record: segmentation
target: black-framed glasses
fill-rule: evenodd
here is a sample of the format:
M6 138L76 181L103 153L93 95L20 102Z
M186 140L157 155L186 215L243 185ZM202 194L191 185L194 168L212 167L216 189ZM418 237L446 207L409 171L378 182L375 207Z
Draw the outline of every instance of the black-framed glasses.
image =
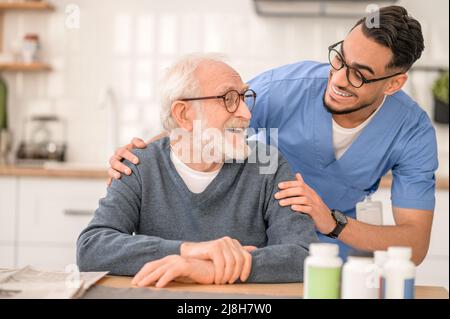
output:
M211 96L190 98L179 99L182 101L209 100L207 99L222 99L228 112L232 113L236 112L239 107L240 101L241 99L246 104L250 111L251 111L255 104L256 100L256 94L252 89L248 89L241 93L236 90L231 90L227 92L223 95L217 96Z
M361 88L364 84L368 84L388 79L405 73L401 72L389 76L373 79L366 79L360 71L356 68L349 66L345 61L341 53L337 49L338 46L343 44L344 41L341 41L332 45L328 48L329 52L329 62L333 69L337 71L342 70L345 66L346 70L346 74L348 82L355 88Z

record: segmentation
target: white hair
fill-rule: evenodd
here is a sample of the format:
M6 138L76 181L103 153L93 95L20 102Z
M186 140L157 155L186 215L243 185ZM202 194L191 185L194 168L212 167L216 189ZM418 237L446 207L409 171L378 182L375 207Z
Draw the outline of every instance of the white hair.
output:
M178 126L172 116L172 103L180 99L195 97L201 93L199 81L195 75L195 71L202 62L211 61L224 62L223 56L216 54L202 54L198 53L184 56L167 69L161 83L161 119L163 128L169 132Z

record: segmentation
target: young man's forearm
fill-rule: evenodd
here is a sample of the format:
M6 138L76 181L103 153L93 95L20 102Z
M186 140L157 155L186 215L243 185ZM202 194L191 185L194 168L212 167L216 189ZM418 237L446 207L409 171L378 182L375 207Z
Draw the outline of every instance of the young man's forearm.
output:
M351 218L348 218L348 223L338 238L346 244L358 249L370 251L381 250L385 250L391 246L405 246L412 247L413 252L412 260L417 266L421 263L427 254L429 243L429 235L419 231L415 225L409 224L390 226L376 226L363 223Z

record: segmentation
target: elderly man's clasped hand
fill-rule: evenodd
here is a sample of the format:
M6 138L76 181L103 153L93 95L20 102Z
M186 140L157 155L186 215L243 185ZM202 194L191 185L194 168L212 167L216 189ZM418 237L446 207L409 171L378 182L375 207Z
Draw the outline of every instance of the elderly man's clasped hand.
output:
M258 248L253 246L243 246L236 240L226 236L219 239L205 242L195 243L186 242L181 245L180 250L180 255L171 255L161 259L145 264L132 280L132 284L142 287L154 284L159 288L163 287L172 281L183 282L190 282L202 284L234 284L239 278L243 283L247 280L251 272L252 258L251 252Z

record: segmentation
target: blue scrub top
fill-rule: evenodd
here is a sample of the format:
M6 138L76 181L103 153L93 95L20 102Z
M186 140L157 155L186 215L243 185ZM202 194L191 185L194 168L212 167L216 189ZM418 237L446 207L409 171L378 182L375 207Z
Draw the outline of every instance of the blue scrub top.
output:
M306 61L270 70L258 76L249 82L250 86L257 94L256 104L252 111L251 127L255 129L264 128L268 131L272 128L278 128L278 148L290 164L294 172L300 172L306 183L318 193L330 209L338 209L350 217L356 218L355 206L358 202L377 190L381 179L388 171L392 170L393 180L391 191L392 205L396 207L426 210L434 210L435 202L435 172L438 166L436 135L430 119L417 103L402 91L387 97L384 105L340 159L336 161L332 138L332 116L323 106L323 98L327 85L330 65L310 61ZM345 261L349 247L338 240L334 240L318 233L319 239L325 242L339 243L341 256Z

